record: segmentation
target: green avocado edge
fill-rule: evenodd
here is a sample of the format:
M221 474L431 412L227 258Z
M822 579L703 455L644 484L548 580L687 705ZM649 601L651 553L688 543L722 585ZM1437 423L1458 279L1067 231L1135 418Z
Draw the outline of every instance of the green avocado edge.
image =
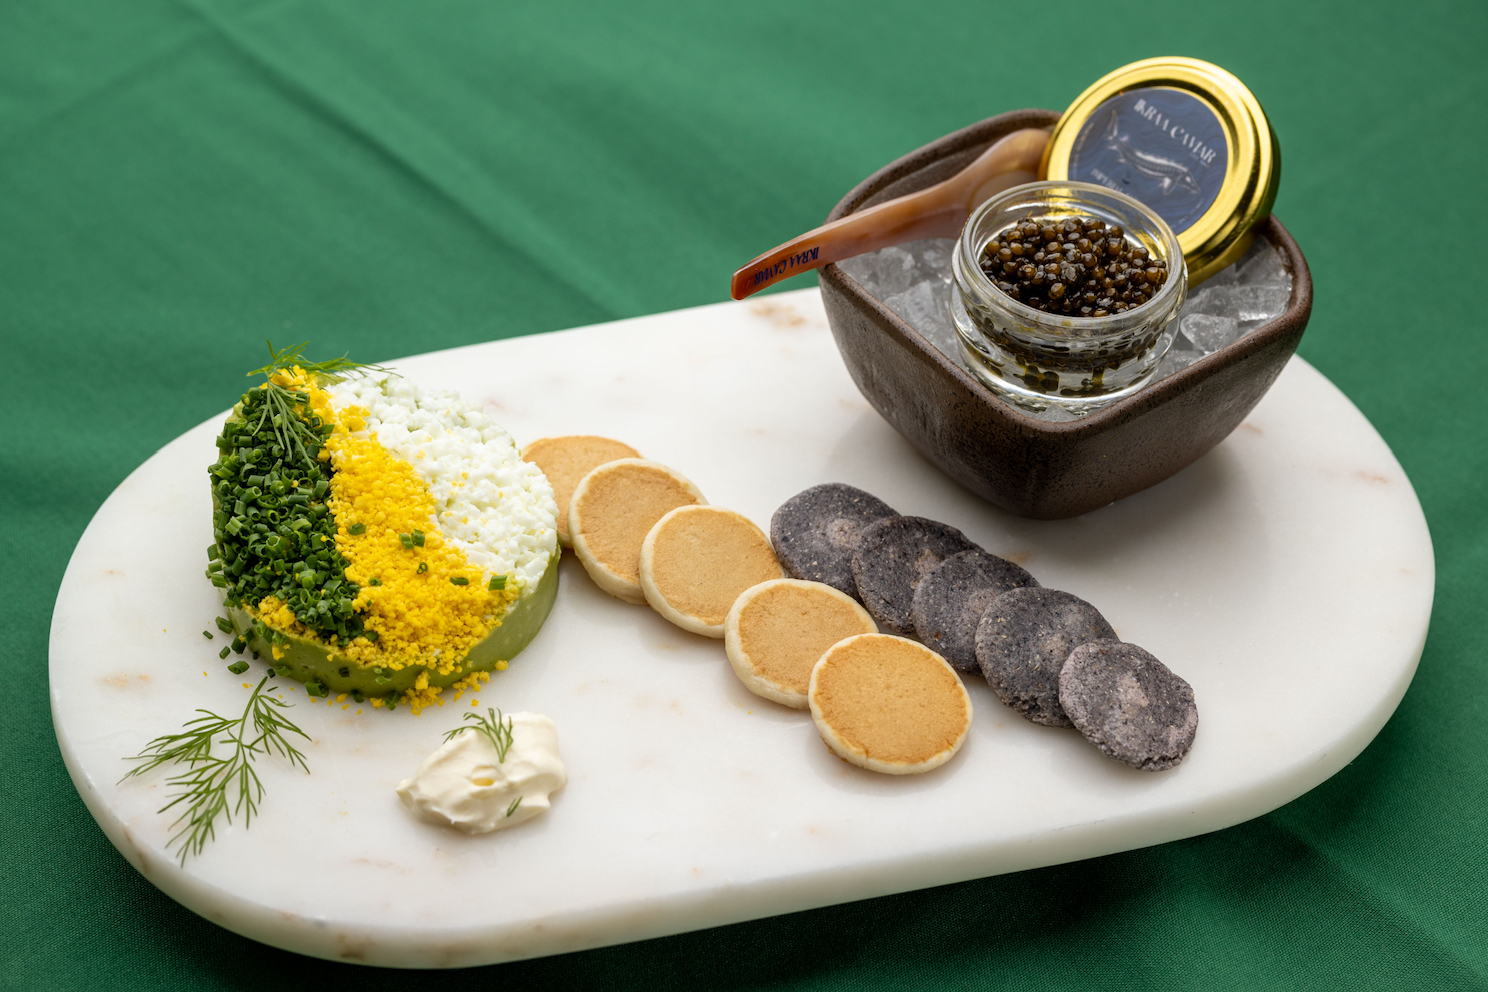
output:
M321 642L288 634L288 643L280 646L281 657L275 659L267 639L252 635L254 618L241 608L226 607L229 616L248 641L248 647L269 663L276 673L304 683L317 682L336 694L358 691L366 698L387 698L413 688L420 674L428 672L428 685L446 687L478 671L492 671L499 661L510 661L534 639L552 610L557 594L561 548L557 548L538 582L512 603L496 628L469 651L456 670L444 675L419 664L396 670L365 668Z

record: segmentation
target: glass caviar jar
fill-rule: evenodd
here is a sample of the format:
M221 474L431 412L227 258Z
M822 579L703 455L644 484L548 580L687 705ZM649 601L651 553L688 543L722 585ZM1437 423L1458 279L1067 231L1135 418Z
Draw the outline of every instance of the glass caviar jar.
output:
M974 375L1002 398L1025 409L1040 411L1056 405L1077 416L1091 413L1141 389L1151 378L1177 331L1176 318L1187 293L1187 272L1178 238L1157 214L1132 197L1096 185L1071 182L1037 182L1014 187L989 199L969 218L954 249L950 309L965 362ZM1162 261L1167 275L1151 299L1124 312L1097 317L1044 312L1022 303L998 287L982 268L983 252L993 239L1025 221L1055 225L1088 217L1120 229L1127 243Z

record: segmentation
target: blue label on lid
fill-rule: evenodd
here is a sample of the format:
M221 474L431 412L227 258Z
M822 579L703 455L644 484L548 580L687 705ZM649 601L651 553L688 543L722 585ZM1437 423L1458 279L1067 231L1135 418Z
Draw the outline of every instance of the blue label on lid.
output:
M1067 174L1070 180L1097 184L1134 196L1163 218L1177 235L1197 222L1214 202L1224 182L1228 164L1228 147L1223 127L1213 110L1199 98L1184 91L1159 86L1126 91L1100 105L1082 126L1071 151Z

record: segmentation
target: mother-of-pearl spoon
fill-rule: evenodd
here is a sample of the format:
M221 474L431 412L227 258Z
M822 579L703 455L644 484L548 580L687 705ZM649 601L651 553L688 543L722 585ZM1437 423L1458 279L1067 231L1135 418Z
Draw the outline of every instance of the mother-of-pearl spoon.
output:
M893 245L921 239L957 237L970 214L991 196L1010 187L1037 180L1049 132L1042 129L1023 129L1004 136L956 175L931 187L859 211L801 235L752 260L732 275L731 296L741 300L784 278L837 261Z

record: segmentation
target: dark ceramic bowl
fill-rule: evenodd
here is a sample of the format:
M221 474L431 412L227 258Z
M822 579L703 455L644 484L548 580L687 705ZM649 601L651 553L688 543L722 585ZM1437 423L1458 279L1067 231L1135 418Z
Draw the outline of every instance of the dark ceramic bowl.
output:
M1281 223L1271 216L1263 231L1284 253L1294 281L1288 308L1281 316L1217 352L1100 411L1076 421L1048 423L1032 418L1001 400L834 264L820 269L820 290L834 338L852 377L865 398L922 453L954 479L996 505L1021 516L1048 519L1076 516L1151 486L1185 468L1226 437L1262 398L1296 349L1311 313L1312 284L1305 257ZM884 167L857 186L829 214L828 221L941 181L960 170L995 140L1018 128L1051 126L1059 115L1049 110L1022 110L996 116L937 140Z

